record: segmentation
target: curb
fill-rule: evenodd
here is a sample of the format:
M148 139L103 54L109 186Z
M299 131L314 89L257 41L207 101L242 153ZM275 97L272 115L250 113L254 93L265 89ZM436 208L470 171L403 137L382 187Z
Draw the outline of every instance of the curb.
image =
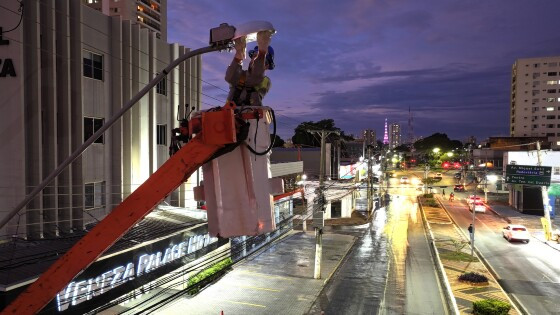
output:
M513 294L509 294L506 292L504 290L497 280L499 278L496 272L486 260L482 254L474 245L474 251L478 259L480 260L490 273L498 285L500 289L509 300L510 300L511 304L519 314L530 314L523 305ZM453 223L453 225L462 237L469 240L469 236L461 229L458 226L457 222L453 218L447 209L443 204L440 199L436 197L436 201L437 200Z
M459 314L458 307L453 293L450 286L449 281L446 274L434 241L434 237L430 226L425 215L422 205L418 196L417 198L418 206L420 207L420 211L422 215L422 219L425 230L428 232L429 237L428 241L432 257L436 265L437 274L440 281L440 285L442 286L444 295L447 301L447 309L450 314Z
M338 269L342 263L342 262L347 260L348 254L352 249L354 246L357 239L357 237L353 237L353 241L352 243L345 252L341 260L337 263L332 271L325 279L323 283L323 287L324 287ZM319 292L322 292L322 288L321 291ZM335 234L337 233L332 233Z
M503 219L510 224L513 222L509 219L509 217L503 215L494 210L488 203L486 203L487 209L488 209L494 214L499 217ZM548 246L555 250L560 251L560 248L553 246L546 241L544 241L536 237L531 234L531 237Z

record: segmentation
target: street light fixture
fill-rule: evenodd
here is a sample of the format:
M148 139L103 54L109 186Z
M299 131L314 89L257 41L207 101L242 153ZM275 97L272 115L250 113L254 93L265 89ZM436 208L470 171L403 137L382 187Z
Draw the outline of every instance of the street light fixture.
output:
M440 152L440 148L437 148L437 147L433 149L433 153L437 153L436 154Z

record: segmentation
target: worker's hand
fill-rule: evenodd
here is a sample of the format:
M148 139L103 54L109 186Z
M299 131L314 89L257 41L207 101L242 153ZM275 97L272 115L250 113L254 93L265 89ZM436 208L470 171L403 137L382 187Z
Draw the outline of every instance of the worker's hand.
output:
M246 37L244 36L234 40L234 47L236 51L235 56L236 59L243 60L246 58Z
M259 51L267 53L266 52L268 51L268 47L270 44L271 40L272 32L268 31L261 31L257 33L257 42L259 49Z

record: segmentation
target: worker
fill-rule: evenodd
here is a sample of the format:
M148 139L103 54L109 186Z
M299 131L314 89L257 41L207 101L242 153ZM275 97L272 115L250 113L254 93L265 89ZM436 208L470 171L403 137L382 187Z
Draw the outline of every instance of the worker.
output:
M253 50L249 51L250 62L247 70L243 70L242 65L246 55L246 37L236 38L234 47L236 51L235 55L231 63L226 72L225 79L230 85L230 91L228 97L228 101L233 101L239 106L247 105L256 106L262 106L262 100L269 90L271 85L270 79L265 74L265 70L272 70L274 67L274 50L269 46L272 33L269 31L262 31L257 33L257 45Z

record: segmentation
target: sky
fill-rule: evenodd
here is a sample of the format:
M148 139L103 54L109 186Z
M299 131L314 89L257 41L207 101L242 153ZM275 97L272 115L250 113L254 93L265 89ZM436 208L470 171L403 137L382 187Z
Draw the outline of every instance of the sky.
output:
M490 136L508 136L511 68L517 58L560 56L560 0L495 0L491 1L419 0L281 0L274 1L168 0L168 40L193 48L207 47L209 30L223 23L234 25L255 20L266 20L273 24L277 32L272 38L276 68L266 73L273 84L263 103L273 108L277 115L279 134L284 139L291 138L295 127L301 122L331 118L345 133L359 135L363 129L376 129L378 140L383 138L384 121L402 124L403 140L408 138L409 107L413 118L413 133L415 137L428 136L436 132L447 133L451 139L465 140L469 136L475 136L479 142ZM223 80L225 71L233 56L232 52L214 53L203 55L203 108L223 105L227 96L228 84ZM255 43L248 43L248 49L254 48Z

